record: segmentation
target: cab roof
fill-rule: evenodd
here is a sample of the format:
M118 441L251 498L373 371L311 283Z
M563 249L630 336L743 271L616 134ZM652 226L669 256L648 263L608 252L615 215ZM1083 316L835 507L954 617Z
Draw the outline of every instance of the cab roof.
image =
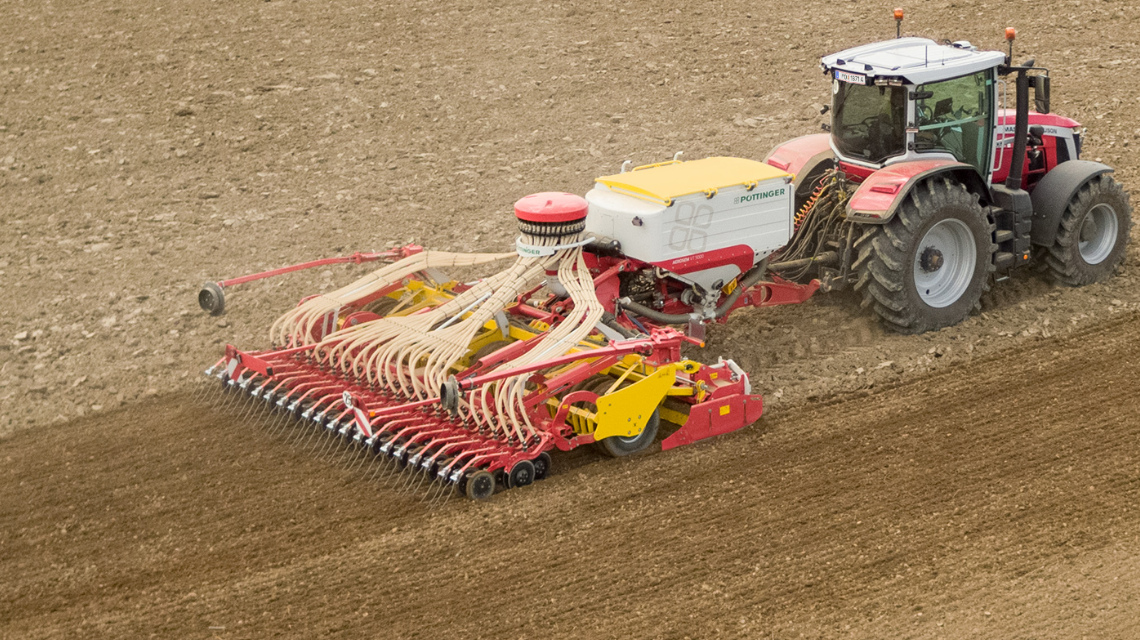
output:
M877 78L897 79L909 84L922 84L962 76L995 67L1006 62L1005 54L997 51L977 51L967 42L960 42L949 45L941 44L927 38L907 37L854 47L822 58L820 63L828 71L840 71L865 77L869 85Z

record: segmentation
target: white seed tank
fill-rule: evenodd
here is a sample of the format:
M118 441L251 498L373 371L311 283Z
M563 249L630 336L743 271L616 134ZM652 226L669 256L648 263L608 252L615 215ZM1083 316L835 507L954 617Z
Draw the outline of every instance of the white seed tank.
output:
M686 162L675 161L641 167L629 172L598 178L593 189L586 196L589 206L585 233L620 241L623 255L663 268L679 280L695 284L708 291L720 288L789 241L794 230L794 193L791 175L764 163L740 158L715 157Z

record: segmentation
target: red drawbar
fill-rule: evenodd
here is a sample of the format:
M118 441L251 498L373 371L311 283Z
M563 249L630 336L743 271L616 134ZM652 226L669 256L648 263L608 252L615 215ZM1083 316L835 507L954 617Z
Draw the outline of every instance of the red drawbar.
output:
M528 222L541 223L561 223L578 221L585 219L588 211L588 204L585 199L574 194L561 192L543 192L526 196L518 200L515 204L515 214L517 218Z

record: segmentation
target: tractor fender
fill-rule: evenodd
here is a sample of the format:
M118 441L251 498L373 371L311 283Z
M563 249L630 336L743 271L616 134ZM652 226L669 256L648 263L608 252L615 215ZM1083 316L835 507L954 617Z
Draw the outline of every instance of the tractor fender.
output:
M801 179L810 175L814 169L825 162L834 162L834 154L830 146L830 134L823 133L802 136L783 143L772 149L766 156L764 162L793 175L794 179L794 184L797 189L801 186Z
M891 220L912 189L921 182L934 177L946 175L965 185L968 191L978 196L984 206L991 203L989 190L984 181L973 166L948 159L930 159L895 163L877 171L863 181L847 203L847 217L854 221L867 224L885 224Z
M1037 184L1031 194L1033 210L1033 218L1031 238L1033 244L1043 246L1053 246L1062 216L1072 198L1084 184L1100 175L1113 172L1112 168L1101 163L1084 160L1071 160L1060 164L1046 174Z

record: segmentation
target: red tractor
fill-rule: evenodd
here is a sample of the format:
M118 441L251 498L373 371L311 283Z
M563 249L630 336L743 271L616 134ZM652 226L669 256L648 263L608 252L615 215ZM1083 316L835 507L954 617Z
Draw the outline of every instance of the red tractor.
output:
M957 324L974 311L993 281L1006 279L1013 268L1043 262L1057 282L1076 287L1109 277L1124 259L1131 223L1128 195L1112 177L1112 167L1081 159L1081 127L1075 120L1049 113L1049 74L1031 60L1019 66L1011 64L1013 29L1006 30L1011 52L979 51L967 41L941 44L922 38L906 37L852 48L823 58L820 66L832 77L831 133L804 136L777 146L765 162L796 176L797 235L781 254L772 256L769 268L793 280L817 275L824 291L852 285L889 328L906 333L918 333ZM1004 110L1005 78L1012 75L1017 109ZM1034 90L1035 110L1030 110L1030 89Z

